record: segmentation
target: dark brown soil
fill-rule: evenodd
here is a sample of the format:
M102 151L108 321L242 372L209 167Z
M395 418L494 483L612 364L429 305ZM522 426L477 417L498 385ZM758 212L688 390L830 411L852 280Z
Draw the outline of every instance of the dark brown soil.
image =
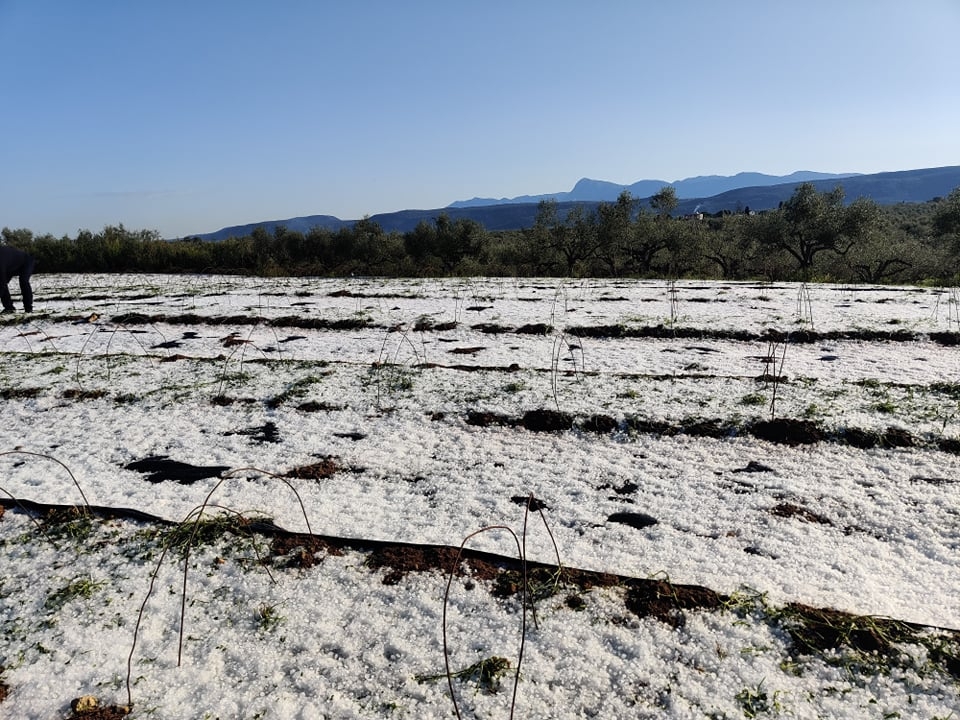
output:
M537 323L535 324L527 324L516 328L514 332L518 334L543 335L548 335L552 333L554 329L551 325L542 323Z
M319 536L304 534L285 534L275 536L271 543L271 557L287 557L286 566L305 569L312 567L320 562L322 558L317 558L318 554L337 556L343 556L343 551L341 547Z
M807 522L815 523L819 524L832 525L832 522L827 518L801 506L791 503L785 502L777 505L770 509L770 513L775 516L787 518L795 518Z
M786 629L796 649L805 654L826 651L846 646L863 653L898 654L895 644L906 640L915 633L915 628L894 620L882 618L864 618L832 609L815 608L799 603L793 603L786 606L787 614L796 618L786 623Z
M466 423L470 425L485 427L496 425L509 426L517 424L515 420L506 415L485 411L474 411L470 410L467 413Z
M280 443L279 431L276 424L272 421L267 421L264 425L224 432L224 436L241 435L250 437L251 441L259 444L270 443Z
M665 421L635 418L627 418L625 422L628 429L636 433L667 436L679 433L679 427Z
M517 495L511 497L511 502L518 505L525 506L532 512L550 509L547 505L537 498L530 496L523 496Z
M397 584L407 573L440 570L446 574L454 570L459 550L453 547L431 546L385 545L375 548L369 555L365 564L375 570L387 568L388 572L384 576L382 582L388 585ZM472 569L481 571L480 575L485 578L496 573L490 571L491 565L473 560L470 564ZM458 568L458 574L463 572Z
M607 521L626 525L636 529L643 529L658 524L658 520L644 513L632 512L620 512L609 515Z
M603 338L676 338L728 340L747 342L767 342L771 341L810 344L850 340L866 342L912 342L926 337L932 342L951 347L960 345L960 332L935 332L925 335L905 330L861 330L818 332L807 330L788 332L769 331L757 332L734 330L716 330L659 325L655 326L629 327L618 325L576 326L567 328L565 333L578 337ZM169 315L161 314L128 313L113 316L111 320L114 324L128 326L161 323L196 326L238 326L261 325L290 328L344 330L379 327L361 318L343 318L335 319L313 318L294 315L265 319L255 314L224 316L201 316L194 314ZM481 323L471 327L481 332L496 334L518 333L549 334L554 328L544 324L525 325L517 328L491 323ZM420 325L414 329L444 331L456 327L456 323L429 324ZM414 295L386 295L348 294L343 297L417 297Z
M673 627L682 627L686 620L683 611L699 609L714 610L720 608L725 598L709 588L698 586L672 584L664 580L638 580L630 582L626 600L627 609L640 617L653 617Z
M619 427L619 422L611 416L599 414L595 414L590 416L580 423L580 428L585 431L601 434L611 433Z
M573 422L573 416L567 413L551 410L541 409L527 411L520 420L520 424L526 429L535 432L557 432L571 429Z
M757 422L747 428L748 432L755 437L772 442L794 446L816 443L825 440L825 434L816 423L806 420L784 418Z
M960 454L960 439L954 438L944 438L939 441L938 446L941 451L952 454Z
M102 389L94 390L68 389L62 392L61 396L65 399L84 400L101 398L107 395L107 391Z
M128 716L131 710L124 706L105 706L86 711L75 711L67 720L119 720Z
M191 484L199 480L214 477L218 477L224 472L231 469L227 466L197 466L169 459L167 456L154 456L127 464L124 468L146 474L145 480L154 483L166 481L173 481L187 485Z
M471 329L487 334L506 334L512 332L512 327L492 323L480 323L471 326Z
M328 456L315 463L291 469L284 473L284 477L299 479L311 479L318 480L331 477L344 469L339 462L339 458L332 456Z
M839 439L844 443L859 449L870 449L876 447L880 442L880 438L878 433L855 428L846 428L839 434Z
M711 420L696 420L688 422L682 425L682 433L698 437L723 438L732 436L736 434L736 427L725 421L713 419Z
M332 405L324 402L312 401L307 401L297 406L296 409L303 412L332 412L344 410L343 406Z
M8 400L17 399L33 399L39 397L41 390L40 388L4 388L0 390L0 399Z
M900 428L890 427L882 434L882 442L883 446L891 448L914 447L918 444L918 440L909 431Z

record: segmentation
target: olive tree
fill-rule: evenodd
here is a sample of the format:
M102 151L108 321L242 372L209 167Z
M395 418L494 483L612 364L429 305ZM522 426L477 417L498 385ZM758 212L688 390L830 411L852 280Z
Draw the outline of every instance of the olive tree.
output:
M831 192L819 193L812 183L802 183L790 198L782 204L760 240L768 246L784 250L796 261L798 271L803 278L807 280L816 257L822 253L845 255L869 229L879 216L878 208L872 200L861 198L848 205L844 205L844 192L839 184Z

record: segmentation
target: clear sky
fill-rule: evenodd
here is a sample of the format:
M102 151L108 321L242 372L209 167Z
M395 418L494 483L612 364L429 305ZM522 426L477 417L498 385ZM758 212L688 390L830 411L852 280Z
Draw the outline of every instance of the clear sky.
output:
M346 219L410 208L431 209L476 196L498 197L568 191L581 176L621 183L748 171L784 174L797 170L865 173L960 164L960 0L782 0L571 1L564 0L404 1L278 0L0 0L0 226L71 236L109 224L157 230L166 238L213 231L223 226L326 213Z

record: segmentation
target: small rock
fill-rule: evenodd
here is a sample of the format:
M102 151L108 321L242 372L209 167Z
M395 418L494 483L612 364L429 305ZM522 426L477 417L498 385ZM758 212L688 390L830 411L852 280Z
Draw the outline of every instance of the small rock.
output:
M756 461L749 461L746 467L732 470L735 473L750 473L773 472L773 468Z
M76 713L81 713L90 712L96 709L99 704L98 700L95 696L89 695L85 695L71 701L71 709Z
M658 520L644 513L624 512L610 514L607 519L610 522L614 522L624 524L637 529L641 529L658 524Z

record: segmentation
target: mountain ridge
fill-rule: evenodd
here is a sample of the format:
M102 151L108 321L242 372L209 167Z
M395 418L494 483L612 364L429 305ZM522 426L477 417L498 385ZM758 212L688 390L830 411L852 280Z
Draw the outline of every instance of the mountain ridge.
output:
M778 176L755 172L741 172L731 176L717 175L702 175L671 182L654 179L645 179L626 185L583 177L577 181L571 191L495 199L476 197L469 200L459 200L449 204L447 208L478 207L503 204L522 204L544 200L553 200L560 202L579 200L584 201L613 201L625 190L635 197L649 197L667 186L673 187L679 199L691 199L708 197L743 187L763 187L785 183L824 180L838 180L862 175L858 173L826 173L811 171L796 171L788 175Z
M793 180L771 185L753 185L738 187L705 197L680 198L675 214L684 215L699 211L709 213L741 211L749 207L754 210L772 209L790 197L801 182L811 182L819 192L832 190L838 183L842 185L848 203L860 197L867 197L882 205L904 202L925 202L937 197L944 197L960 184L960 165L869 174L851 174L840 177L830 174L825 178L809 180L801 179L807 171L792 173ZM453 221L462 218L476 221L489 231L515 230L533 226L541 196L520 196L534 198L525 202L509 202L486 205L405 210L367 216L386 232L410 232L420 221L431 222L445 212ZM314 227L335 231L353 225L357 220L343 220L331 215L312 215L280 220L265 221L225 227L215 232L187 236L201 240L214 241L250 235L257 227L272 233L280 225L291 231L306 233ZM611 202L624 190L630 187L583 178L579 182L608 184L618 189L610 200L563 199L556 202L562 218L570 208L579 207L592 211L602 202ZM662 188L664 184L657 184L654 190L641 194L630 193L645 205L651 196ZM740 173L728 178L749 177L760 173Z

